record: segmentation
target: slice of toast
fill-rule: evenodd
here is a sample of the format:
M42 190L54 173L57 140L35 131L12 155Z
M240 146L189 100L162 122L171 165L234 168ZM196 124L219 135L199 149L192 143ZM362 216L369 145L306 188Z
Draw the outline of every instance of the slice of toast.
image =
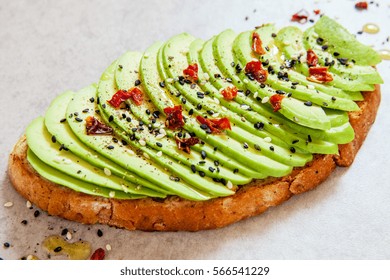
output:
M148 198L133 200L127 200L109 199L77 192L53 183L40 176L31 166L27 160L27 144L25 136L20 138L9 157L8 174L15 189L25 198L49 214L86 224L106 224L130 230L159 231L195 231L220 228L236 222L262 213L272 206L276 206L287 200L294 195L308 191L316 187L328 177L337 166L350 166L375 120L381 97L380 87L376 86L375 90L371 92L363 92L364 100L358 103L361 110L349 114L351 124L355 131L355 139L350 143L339 146L339 155L315 155L314 159L304 167L294 169L292 173L282 178L271 178L264 180L256 180L246 185L240 187L235 195L204 201L190 201L174 196L163 199Z

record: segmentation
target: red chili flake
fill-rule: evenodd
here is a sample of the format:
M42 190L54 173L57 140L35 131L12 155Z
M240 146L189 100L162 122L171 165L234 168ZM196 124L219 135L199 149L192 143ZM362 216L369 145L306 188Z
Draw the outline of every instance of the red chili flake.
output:
M164 108L164 114L165 112L167 118L165 123L168 128L173 130L181 128L184 126L183 116L182 113L182 109L181 105L175 105L177 106Z
M104 260L105 256L105 250L101 248L97 248L99 249L96 249L92 255L91 254L90 260Z
M317 9L313 10L313 11L315 15L319 15L321 12L321 10L320 9Z
M276 112L281 109L281 106L282 100L284 97L284 95L276 94L275 94L270 97L270 102L274 110L274 112Z
M355 4L355 8L359 10L365 10L363 9L367 10L368 8L368 3L365 1L360 1L362 2L358 2Z
M193 63L195 64L190 64L187 68L183 70L183 74L191 78L195 83L198 79L198 67L197 63Z
M199 139L196 137L184 138L180 138L177 136L176 135L175 139L177 146L179 150L182 150L187 153L190 154L191 150L190 147L195 145L199 143Z
M86 127L87 135L110 135L113 133L113 129L110 127L102 123L94 117L92 116L90 116L86 118Z
M222 133L222 131L227 129L231 130L231 127L229 119L225 117L223 118L219 118L213 119L205 118L201 116L197 116L197 121L202 124L207 125L208 129L209 127L211 131L213 134L218 134Z
M309 16L307 11L303 9L302 9L293 15L292 16L291 21L296 22L298 22L302 24L306 23L308 19L308 15Z
M121 104L123 102L130 98L131 98L136 105L141 105L143 100L143 95L141 91L141 90L136 87L134 87L129 90L119 90L112 96L111 100L107 102L113 106L113 107L118 108Z
M254 32L253 31L252 38L252 50L257 54L262 55L266 53L263 47L262 46L262 42L258 33Z
M316 66L318 62L318 58L314 51L310 49L307 52L307 63L309 67L314 67Z
M245 72L251 74L254 79L261 83L265 82L267 80L268 72L264 69L262 67L262 63L258 60L253 60L249 62L248 62L245 67Z
M327 71L328 69L328 67L310 67L309 70L309 77L307 77L307 80L318 83L324 83L329 82L333 80L333 76Z
M223 94L224 99L228 100L232 100L237 96L238 90L235 86L231 86L233 87L227 87L221 91L222 96Z

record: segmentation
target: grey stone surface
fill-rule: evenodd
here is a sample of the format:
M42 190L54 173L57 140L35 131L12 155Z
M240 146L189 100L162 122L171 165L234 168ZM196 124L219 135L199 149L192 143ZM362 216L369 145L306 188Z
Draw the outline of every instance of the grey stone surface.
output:
M316 190L294 198L282 205L262 215L219 230L192 233L182 232L167 233L131 232L99 225L92 226L80 225L41 213L40 217L34 218L35 207L28 209L25 201L13 189L6 174L8 154L30 121L43 114L53 98L65 90L77 90L98 80L105 67L127 50L143 50L157 40L165 40L177 33L188 32L205 40L229 27L237 31L246 30L263 23L273 22L280 26L288 25L292 14L304 8L316 19L311 10L318 8L329 16L336 18L353 32L361 30L363 23L375 22L383 29L376 35L360 34L361 40L377 49L390 48L390 43L385 41L390 35L390 7L383 1L376 1L381 6L370 5L368 11L355 11L353 1L256 1L192 1L182 0L160 1L156 0L130 1L26 0L0 1L0 211L0 257L4 259L16 259L32 254L44 259L48 258L40 244L47 235L60 234L63 227L73 231L73 240L83 239L92 243L93 248L112 246L112 250L106 254L109 259L390 259L389 162L388 140L390 135L389 109L390 61L384 61L378 68L385 80L382 103L377 120L370 133L353 166L347 169L339 169L323 184ZM101 237L97 237L96 230L101 228L105 234ZM14 202L11 208L2 207L8 201ZM3 242L10 242L11 248L3 248ZM26 226L20 223L25 219L29 222ZM309 22L301 27L309 27Z

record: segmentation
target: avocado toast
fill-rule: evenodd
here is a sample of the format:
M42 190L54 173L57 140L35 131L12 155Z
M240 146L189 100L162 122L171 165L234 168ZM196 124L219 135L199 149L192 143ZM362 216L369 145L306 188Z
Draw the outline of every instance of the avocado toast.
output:
M380 99L379 86L382 80L374 67L380 60L376 52L360 43L342 27L324 15L315 25L304 32L294 27L286 27L277 31L274 25L267 25L239 34L229 29L204 42L185 33L177 35L165 42L156 42L143 53L129 51L116 60L105 70L97 84L91 85L77 92L66 91L55 99L44 116L32 122L10 156L9 175L16 189L29 200L50 214L85 223L104 223L128 229L153 230L197 230L217 228L263 212L297 194L312 189L323 181L337 165L346 166L350 165L376 115Z

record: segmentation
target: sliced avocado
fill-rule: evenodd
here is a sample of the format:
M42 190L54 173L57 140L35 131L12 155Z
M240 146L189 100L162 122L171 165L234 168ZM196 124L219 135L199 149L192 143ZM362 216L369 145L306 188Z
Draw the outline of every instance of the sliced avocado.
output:
M74 154L100 169L105 169L121 178L123 178L132 183L152 189L162 194L169 194L167 191L160 188L148 181L116 164L107 158L101 155L81 142L73 132L66 121L63 121L66 117L67 106L73 97L75 93L69 91L60 95L53 100L46 113L44 119L46 128L56 141L68 148ZM78 118L85 118L90 113L88 108L81 111L75 112L79 115ZM95 103L95 98L94 93L89 100L91 103ZM91 87L96 87L92 84Z
M44 125L44 121L43 117L40 117L31 122L26 131L27 142L29 147L37 157L48 165L67 174L68 175L80 180L103 187L135 194L139 194L154 197L161 197L161 194L143 187L139 188L137 185L110 174L106 174L104 171L93 166L76 156L65 147L56 142L52 141L52 135L49 133Z
M101 109L107 116L113 116L113 121L123 129L128 135L132 135L141 142L142 141L151 148L161 151L165 155L171 158L167 159L175 161L185 164L189 168L195 165L198 172L203 172L208 177L230 181L234 184L244 184L250 182L250 177L240 174L234 173L233 169L228 169L221 165L218 166L217 173L215 167L214 160L202 157L201 152L193 151L189 154L178 149L174 135L169 136L164 127L165 117L161 116L157 119L155 123L151 125L150 116L146 112L153 112L157 110L146 98L143 103L139 105L133 105L130 100L128 104L132 110L122 109L117 109L109 106L107 102L115 93L119 89L129 89L129 85L134 85L134 81L138 79L138 75L133 70L139 68L139 55L126 55L117 62L122 64L122 69L120 73L124 72L128 74L122 80L121 85L118 89L113 86L114 82L109 83L108 79L101 83L99 87L99 100L108 106ZM140 125L138 120L144 121L149 124L147 129ZM161 137L156 140L156 135L161 134L160 130L164 130L165 137ZM135 121L129 122L121 116L125 114ZM142 89L140 85L137 88ZM114 74L111 78L114 79Z
M108 121L109 117L104 115L100 110L100 116L94 112L94 104L89 103L89 99L95 88L88 88L83 91L78 92L68 106L67 113L78 111L82 108L89 108L91 115L105 123L109 123L116 133L116 137L125 139L127 145L123 145L121 141L116 142L112 140L112 136L96 135L87 135L85 131L85 122L79 122L75 120L68 122L74 133L80 140L91 148L97 151L128 170L135 173L162 188L172 193L194 200L203 200L211 198L212 195L199 190L181 180L176 179L179 178L177 174L172 174L164 169L171 170L171 166L176 168L180 168L176 162L165 162L163 157L159 158L157 152L142 146L138 144L138 141L133 141L123 133L118 125ZM188 177L190 173L183 168L183 174L180 174L180 178ZM218 191L231 194L233 192L226 188L222 188ZM111 66L105 74L112 72L113 68ZM200 178L192 185L199 185ZM218 188L211 184L211 187ZM194 180L198 179L195 176Z
M171 93L176 92L175 88L171 84L174 80L167 77L164 71L161 72L161 78L159 71L163 69L163 66L157 68L156 63L158 53L162 44L156 43L146 50L147 56L142 57L140 68L140 76L144 89L148 96L153 101L160 112L163 112L165 107L172 107L175 103L169 97ZM252 178L264 178L265 175L246 166L246 163L241 163L236 160L235 157L231 157L222 151L217 146L213 146L207 142L209 142L207 136L201 140L205 141L205 144L200 146L196 145L191 148L199 152L204 151L207 155L209 157L215 161L221 163L225 166L233 170L239 170L239 173ZM198 124L192 123L195 125L185 124L184 128L188 131L194 133L199 137L199 134L204 133L202 129L198 128ZM188 121L191 116L184 111L183 115ZM164 80L165 86L161 87L159 83ZM187 109L195 111L198 108L192 107ZM172 133L167 129L167 134Z
M309 127L311 128L325 130L330 128L330 121L320 106L306 106L303 101L288 97L284 97L281 103L281 108L278 112L287 118L303 126ZM245 68L245 65L253 59L250 41L251 41L251 32L244 32L239 34L233 43L233 50L236 57L240 64ZM258 92L259 97L263 98L269 98L275 94L277 94L273 88L274 83L268 85L270 79L267 79L267 83L262 86L256 82L248 79L243 70L238 74L241 80L247 84L247 88L253 92Z
M339 72L332 82L329 82L330 85L352 91L370 91L374 89L374 83L383 83L383 81L379 75L374 73L370 75L362 75L358 70L362 71L362 68L370 68L375 69L370 66L363 66L355 65L352 61L348 61L348 59L342 58L338 55L339 58L333 57L333 55L328 52L329 47L326 52L322 50L322 46L328 46L323 41L318 41L318 34L316 34L313 27L308 29L304 33L304 45L306 49L312 49L316 53L318 57L319 63L325 66L326 62L330 66L330 70L334 72ZM341 62L342 60L345 65L341 69ZM321 44L317 43L321 42Z
M314 29L317 34L327 42L329 50L332 52L337 51L342 58L347 58L351 60L355 60L357 65L367 65L372 66L377 64L381 62L381 59L378 53L370 47L363 44L358 41L348 30L338 23L327 16L323 16L314 24Z
M293 67L294 70L297 71L305 76L309 76L309 68L306 61L307 51L304 44L303 40L304 34L299 28L290 26L290 27L281 28L274 39L276 45L285 57ZM362 100L362 96L359 91L349 91L354 89L358 90L366 88L368 87L361 82L346 80L333 71L333 67L331 67L327 70L332 73L333 79L332 83L328 83L325 85L306 81L307 84L314 88L322 91L324 93L339 98L339 97L354 100ZM342 85L343 88L347 88L348 92L335 86ZM290 71L290 75L297 76L293 71Z
M71 176L67 175L52 167L46 164L42 161L28 148L27 155L27 159L34 169L39 174L46 179L52 182L69 188L75 191L85 193L85 194L102 196L107 198L128 199L137 199L144 198L147 196L133 194L101 187L89 183L85 181L79 180Z

